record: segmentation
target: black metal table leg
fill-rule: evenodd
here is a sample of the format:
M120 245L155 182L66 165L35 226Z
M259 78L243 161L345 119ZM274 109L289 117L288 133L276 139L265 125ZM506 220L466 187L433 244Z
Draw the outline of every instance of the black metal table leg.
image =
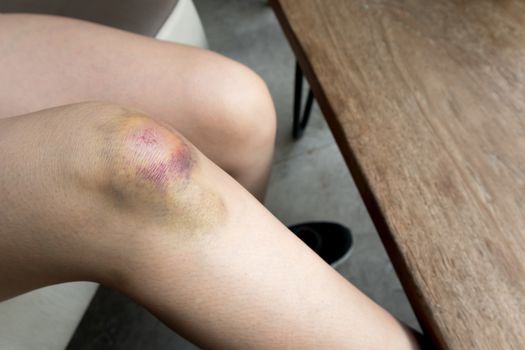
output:
M311 88L309 90L304 110L301 117L302 97L302 92L303 74L301 69L298 63L296 63L295 78L294 102L293 121L293 137L296 141L302 137L310 116L314 98Z

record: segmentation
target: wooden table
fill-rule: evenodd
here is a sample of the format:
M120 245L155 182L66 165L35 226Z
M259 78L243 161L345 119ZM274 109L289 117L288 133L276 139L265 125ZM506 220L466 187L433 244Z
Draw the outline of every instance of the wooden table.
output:
M525 349L525 3L519 1L381 0L274 0L273 7L320 105L423 328L441 349Z

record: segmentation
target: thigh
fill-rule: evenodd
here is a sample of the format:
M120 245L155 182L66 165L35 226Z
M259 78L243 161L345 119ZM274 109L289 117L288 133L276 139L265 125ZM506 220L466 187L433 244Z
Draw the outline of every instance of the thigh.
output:
M124 112L121 108L92 103L53 108L15 117L0 119L0 281L0 301L4 299L35 288L66 281L83 280L94 280L93 276L85 275L86 271L93 270L94 266L86 256L82 257L76 246L81 245L88 251L90 245L85 238L94 237L104 224L98 214L99 200L94 179L104 177L102 159L108 159L107 153L112 149L101 130L108 130ZM110 212L109 208L103 208L104 212Z
M219 165L227 162L218 145L226 141L224 135L214 135L214 128L225 127L218 110L226 106L235 105L235 101L250 101L249 91L239 87L245 73L253 75L247 68L224 57L206 50L162 41L91 23L67 18L37 15L5 14L0 17L0 118L27 113L54 106L90 100L109 101L144 111L154 118L165 121L174 126ZM224 91L235 90L235 100L225 98Z

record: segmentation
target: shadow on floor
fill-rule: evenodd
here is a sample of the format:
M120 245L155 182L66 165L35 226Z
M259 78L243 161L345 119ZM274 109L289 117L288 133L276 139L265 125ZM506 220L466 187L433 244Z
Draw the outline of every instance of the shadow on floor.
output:
M185 340L170 329L145 309L124 295L107 287L100 286L88 309L68 346L66 350L162 350L167 349L190 350L198 348Z

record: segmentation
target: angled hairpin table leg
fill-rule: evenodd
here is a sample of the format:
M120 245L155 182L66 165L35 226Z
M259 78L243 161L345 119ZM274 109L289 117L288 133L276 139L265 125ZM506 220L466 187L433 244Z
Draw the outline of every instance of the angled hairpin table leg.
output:
M296 141L302 137L310 116L314 98L313 94L311 89L309 89L305 106L303 111L301 114L302 100L302 92L303 74L301 69L298 63L296 63L295 78L294 104L293 119L293 137Z

